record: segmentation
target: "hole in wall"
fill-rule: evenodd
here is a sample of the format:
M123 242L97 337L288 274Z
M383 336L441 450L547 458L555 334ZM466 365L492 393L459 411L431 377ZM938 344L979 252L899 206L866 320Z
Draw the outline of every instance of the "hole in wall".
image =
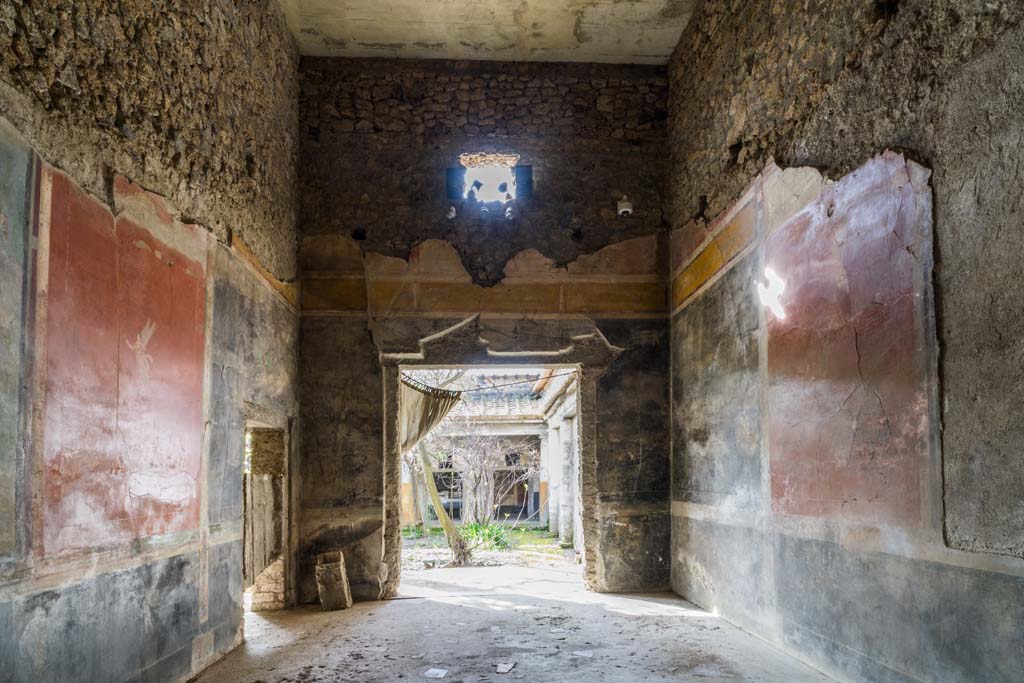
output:
M519 162L518 154L463 153L460 157L460 163L466 169L463 193L464 197L471 198L484 203L509 201L516 198L516 180L514 168Z
M696 212L693 217L693 221L699 223L703 222L706 223L707 219L706 213L709 205L708 195L700 195L698 201L698 207Z
M366 229L362 228L356 228L351 231L350 235L353 240L360 241L365 241L367 238L367 233Z
M899 0L875 0L874 5L874 12L877 19L887 19L896 15L899 10Z
M729 156L730 160L728 165L735 166L739 163L739 158L743 148L743 141L739 141L728 147Z

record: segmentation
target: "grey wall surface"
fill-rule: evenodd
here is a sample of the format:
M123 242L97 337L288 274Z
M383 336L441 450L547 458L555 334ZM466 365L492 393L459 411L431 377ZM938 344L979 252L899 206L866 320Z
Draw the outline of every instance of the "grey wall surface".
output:
M0 602L0 661L5 664L0 680L17 682L180 680L191 671L193 640L201 631L199 617L199 554L189 553L90 578L84 581ZM211 612L221 626L239 622L228 606L217 605Z
M662 320L597 320L596 325L612 345L627 349L597 381L596 424L598 457L599 553L602 558L604 578L611 590L620 592L661 590L669 586L670 493L668 420L670 398L667 377L669 358L668 324Z
M765 550L776 568L774 584L785 642L791 649L821 657L853 679L871 681L1019 681L1024 670L1024 577L902 557L895 553L862 552L831 539L816 540L776 532Z
M692 503L728 506L750 511L760 510L763 505L761 493L761 416L759 396L759 350L757 333L760 325L756 302L750 294L750 285L756 277L758 258L756 254L745 259L672 321L672 348L674 457L685 459L686 466L672 469L674 499Z
M1020 135L1024 121L1024 26L1018 26L1000 39L991 49L964 67L942 91L944 105L937 123L935 162L938 305L942 358L946 525L950 544L961 549L1024 557L1024 420L1020 419L1019 398L1024 392L1024 299L1011 294L1024 277L1024 208L1018 188L1024 169Z
M300 577L300 601L316 601L315 566L317 553L345 549L346 569L355 599L376 599L378 593L377 570L381 556L383 496L383 393L378 353L364 317L331 316L315 317L303 316L301 323L300 367L302 439Z
M207 478L210 537L227 541L210 549L209 570L210 621L216 634L215 651L224 653L237 643L242 617L243 565L243 479L246 419L268 420L286 429L286 443L294 449L298 441L298 348L299 320L297 314L224 247L215 245L213 259L213 297L209 364L210 368L209 464ZM286 523L286 567L292 568L296 561L291 548ZM295 462L295 452L285 455Z

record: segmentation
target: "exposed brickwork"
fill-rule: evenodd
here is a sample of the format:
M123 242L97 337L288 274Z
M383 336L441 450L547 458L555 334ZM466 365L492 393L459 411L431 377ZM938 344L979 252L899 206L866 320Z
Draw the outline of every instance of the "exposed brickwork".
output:
M256 612L283 609L286 605L284 584L285 580L283 559L277 559L256 577L253 585L251 609Z
M47 159L66 170L93 193L105 198L111 169L171 199L193 221L205 224L224 239L229 229L241 234L263 264L279 278L290 279L295 275L295 171L297 155L297 54L280 9L273 0L237 3L226 0L180 3L145 0L57 1L15 0L0 5L0 113L10 119Z
M452 242L475 282L492 285L503 277L505 263L516 253L533 247L561 265L620 240L658 231L662 225L666 81L663 68L620 66L306 59L302 68L301 125L304 161L301 197L301 224L304 235L341 234L363 240L363 249L406 258L414 245L432 237ZM462 152L513 152L534 169L534 198L518 202L519 215L510 222L502 215L481 219L479 211L457 202L457 216L449 220L444 169L457 166ZM633 199L636 211L629 219L616 216L616 201L625 193Z

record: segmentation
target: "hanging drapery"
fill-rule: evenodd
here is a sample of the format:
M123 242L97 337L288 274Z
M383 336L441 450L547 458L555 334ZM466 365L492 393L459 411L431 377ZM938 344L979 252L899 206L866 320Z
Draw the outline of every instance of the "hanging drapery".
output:
M405 375L401 382L400 405L400 434L401 452L405 453L413 448L438 425L459 402L461 393L427 386Z

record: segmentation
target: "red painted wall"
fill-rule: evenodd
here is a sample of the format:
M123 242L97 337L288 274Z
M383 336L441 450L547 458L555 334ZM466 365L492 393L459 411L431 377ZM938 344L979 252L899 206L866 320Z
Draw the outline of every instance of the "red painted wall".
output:
M64 174L45 169L43 187L50 185L48 287L46 295L43 455L45 471L43 498L43 546L48 555L198 527L201 450L205 309L205 263L190 259L154 236L169 225L141 225L124 213L115 219L107 207L75 186Z
M921 524L921 487L928 455L928 361L923 337L926 321L922 268L915 253L930 236L930 206L916 196L903 159L890 155L877 158L844 179L766 240L765 263L787 283L782 300L785 319L768 313L768 415L773 507L777 512L912 526Z

